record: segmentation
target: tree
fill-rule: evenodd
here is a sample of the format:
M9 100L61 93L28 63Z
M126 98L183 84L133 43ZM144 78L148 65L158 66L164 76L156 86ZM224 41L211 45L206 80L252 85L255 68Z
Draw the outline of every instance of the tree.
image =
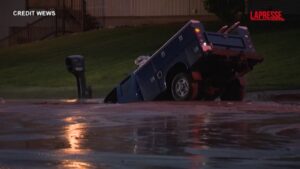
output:
M215 14L222 20L226 22L231 22L235 21L240 20L244 12L245 8L245 0L204 0L204 5L206 10Z

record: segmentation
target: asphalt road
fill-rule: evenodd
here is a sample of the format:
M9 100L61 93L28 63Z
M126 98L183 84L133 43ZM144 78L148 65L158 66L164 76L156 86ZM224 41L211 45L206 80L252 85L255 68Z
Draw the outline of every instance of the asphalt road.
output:
M162 102L108 105L90 102L85 104L75 103L69 100L64 102L38 102L4 102L0 103L0 168L63 168L138 169L197 169L201 168L208 169L275 169L279 168L290 169L300 168L300 102L286 103L264 102L245 102L241 103L227 102Z

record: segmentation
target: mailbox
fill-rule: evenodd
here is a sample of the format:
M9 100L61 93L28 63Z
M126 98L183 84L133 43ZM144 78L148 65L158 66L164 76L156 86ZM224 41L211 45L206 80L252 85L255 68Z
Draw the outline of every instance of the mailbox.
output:
M86 83L85 72L85 66L84 57L80 55L74 55L66 57L65 62L67 69L67 70L75 76L77 84L78 96L79 99L91 98L92 96L92 91L90 86L87 87Z

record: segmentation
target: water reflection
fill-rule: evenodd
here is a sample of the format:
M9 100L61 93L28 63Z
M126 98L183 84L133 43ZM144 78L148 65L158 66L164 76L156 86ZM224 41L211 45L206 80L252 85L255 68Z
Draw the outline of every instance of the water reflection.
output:
M191 146L196 148L207 149L209 148L209 145L204 142L209 139L208 131L207 126L209 125L210 119L209 121L210 115L202 116L194 116L178 115L180 116L166 117L158 117L143 119L146 124L132 129L133 133L132 135L133 139L133 153L137 154L142 153L167 154L165 155L174 154L183 155L185 154L184 150L186 146Z
M86 162L77 161L75 160L66 160L64 161L63 161L61 165L62 165L62 168L75 169L89 169L94 168L96 167L91 164Z
M209 114L187 115L179 114L175 116L168 116L148 117L141 120L144 122L131 128L131 134L133 146L131 152L138 154L142 154L147 153L165 155L190 155L203 150L208 150L212 148L253 149L277 149L286 146L286 144L291 142L295 136L287 134L300 128L294 124L299 124L299 119L294 119L289 116L282 116L278 119L274 120L274 117L267 114L256 114L257 117L253 118L250 114L235 113L237 114L220 113L218 114ZM127 140L122 140L115 140L120 145ZM114 137L114 134L125 135L124 133L114 133L109 136ZM269 131L270 126L275 131Z
M295 131L299 123L299 119L292 118L286 114L276 114L276 118L267 114L256 114L230 113L232 114L224 113L213 114L207 113L200 113L192 115L186 115L181 113L171 115L139 116L135 114L131 116L124 117L116 116L106 117L102 119L95 119L91 121L93 128L91 128L91 124L87 124L85 120L78 117L69 117L64 120L68 124L65 128L65 137L70 147L64 151L68 153L86 153L88 147L92 151L144 155L146 154L175 157L173 156L188 157L189 163L188 168L192 169L215 165L226 160L230 164L243 159L256 159L243 150L248 149L259 152L263 150L277 150L296 140L294 135L290 135L291 132ZM75 160L67 162L66 168L76 168L73 166L80 166L77 168L90 168L89 163L83 163ZM107 125L103 128L103 121ZM281 157L279 152L278 157Z
M64 120L67 124L64 129L64 136L66 139L69 146L68 148L63 150L65 152L63 153L72 154L87 154L88 150L83 148L83 142L85 139L87 132L87 123L83 122L82 123L81 117L76 116L72 116L64 119ZM95 168L91 163L82 161L80 159L76 160L72 159L73 160L64 160L61 162L62 168L75 169L86 169Z
M68 117L63 120L67 123L67 124L64 131L66 132L64 134L69 146L70 147L65 150L67 152L80 152L87 151L82 148L83 141L87 132L87 124L84 122L79 122L78 124L78 117Z
M85 130L84 130L86 126L85 125L84 123L81 123L77 124L72 124L67 126L66 133L66 137L68 141L70 146L70 150L72 151L79 150L81 147L83 137L84 139Z
M65 99L67 100L62 100L62 102L67 103L74 103L78 102L78 99Z

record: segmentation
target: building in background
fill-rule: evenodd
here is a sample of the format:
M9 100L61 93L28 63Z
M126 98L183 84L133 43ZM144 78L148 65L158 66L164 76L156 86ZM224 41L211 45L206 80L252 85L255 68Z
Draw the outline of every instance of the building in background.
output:
M177 22L184 22L190 19L209 20L214 20L217 18L212 14L207 12L204 7L203 0L86 0L87 9L87 13L93 17L97 18L99 25L106 27L126 25L154 24Z
M25 0L1 0L0 11L1 11L0 20L1 20L0 25L0 39L1 39L7 36L25 25L34 21L38 19L40 17L17 17L13 16L13 11L16 10L24 10L26 9L26 5Z
M184 22L190 19L213 20L217 18L212 14L207 12L204 7L203 0L84 0L86 5L86 13L90 16L95 18L99 27L108 27L130 25L151 24L155 24L177 22ZM46 9L56 8L57 4L70 4L76 7L79 2L75 0L26 0L26 4L27 8L32 9Z
M91 16L90 18L86 13L86 5L85 0L19 0L18 3L24 5L19 7L16 3L12 3L11 8L6 12L10 14L11 23L19 23L14 25L10 24L3 25L3 28L9 30L9 35L4 38L0 41L0 46L7 46L41 40L52 37L60 36L65 34L84 31L90 29L97 28L91 21L93 21ZM52 11L56 14L54 15L36 17L25 24L23 20L27 20L32 17L22 16L13 16L13 10L21 11L28 10L37 10Z
M10 20L20 23L10 22L15 24L8 24L1 26L1 29L6 30L6 33L11 33L5 38L0 41L0 46L4 46L30 42L56 36L60 36L66 33L70 33L84 31L97 28L123 26L127 26L147 24L156 24L178 22L185 22L191 19L196 19L204 21L213 20L217 18L212 14L207 12L204 8L203 0L16 0L6 12L10 16ZM56 16L47 16L39 17L34 20L28 17L14 17L11 15L14 10L56 10Z
M84 31L92 29L105 27L128 26L146 24L156 24L178 22L185 22L191 19L198 19L204 21L217 19L214 15L209 13L204 9L203 0L19 0L11 1L5 0L11 6L8 8L2 5L0 10L5 12L6 18L2 18L11 22L2 22L1 31L0 46L4 46L40 40L50 37L64 35L62 34ZM12 16L13 10L56 10L56 16L35 17L16 17Z

